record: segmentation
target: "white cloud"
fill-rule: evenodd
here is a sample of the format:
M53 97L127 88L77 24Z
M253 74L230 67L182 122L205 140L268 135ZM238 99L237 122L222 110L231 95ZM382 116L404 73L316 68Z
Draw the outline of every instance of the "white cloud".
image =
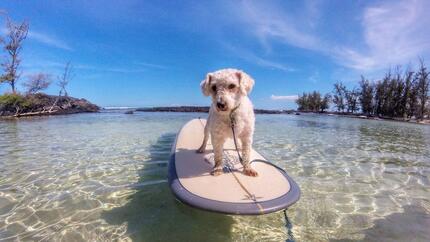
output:
M430 7L430 2L423 0L412 0L414 1L387 2L366 8L363 15L362 24L364 33L363 36L367 49L360 52L347 47L339 52L339 56L345 63L348 66L356 69L367 70L378 68L388 68L386 67L402 64L407 64L411 61L415 60L420 56L430 53L430 28L428 28L430 21L428 17L428 10Z
M38 32L31 30L28 33L28 38L29 38L44 44L58 48L70 51L73 50L68 44L61 40L55 38L55 37L48 35L44 33Z
M274 95L272 94L270 98L271 100L280 101L294 101L298 99L298 95L292 95L282 96Z

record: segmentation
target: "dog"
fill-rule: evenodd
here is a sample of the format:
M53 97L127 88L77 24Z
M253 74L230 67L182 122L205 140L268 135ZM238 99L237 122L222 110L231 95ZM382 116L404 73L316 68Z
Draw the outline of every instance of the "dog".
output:
M204 137L202 145L197 151L199 153L204 153L210 135L213 147L215 164L211 174L215 176L222 174L223 147L227 138L233 138L233 133L231 127L231 121L230 114L234 119L234 123L235 137L241 145L243 173L249 176L258 176L258 174L250 165L250 156L253 139L255 120L253 105L248 96L254 85L254 80L247 74L241 70L233 69L223 69L207 74L205 79L200 84L203 95L212 97L212 103L209 110L209 116L204 131Z

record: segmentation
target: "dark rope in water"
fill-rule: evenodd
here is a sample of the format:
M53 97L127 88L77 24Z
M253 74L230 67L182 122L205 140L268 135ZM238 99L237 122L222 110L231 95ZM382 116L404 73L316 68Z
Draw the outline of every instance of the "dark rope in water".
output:
M287 209L286 209L282 212L284 212L285 224L285 226L287 230L287 236L286 242L295 242L295 239L292 230L292 224L289 219L287 215ZM237 143L236 139L235 130L234 128L235 124L234 111L238 108L236 107L230 114L231 127L233 135L233 139L236 151L240 162L243 164L243 160L240 154ZM250 164L252 162L251 160Z
M285 226L287 230L287 236L288 236L286 240L286 242L295 242L295 240L292 230L293 225L292 224L289 219L287 215L287 209L286 209L282 212L284 212L285 224Z

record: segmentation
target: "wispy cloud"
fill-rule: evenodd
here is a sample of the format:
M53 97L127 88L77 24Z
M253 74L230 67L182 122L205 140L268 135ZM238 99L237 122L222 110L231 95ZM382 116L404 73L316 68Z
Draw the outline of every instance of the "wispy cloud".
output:
M298 95L290 95L284 96L274 95L272 94L270 98L271 100L278 101L294 101L298 99Z
M296 70L284 64L268 60L261 58L257 56L251 56L251 60L255 61L255 63L261 66L268 67L274 69L283 70L281 71L290 72Z
M430 7L430 2L423 0L415 0L411 1L402 1L395 3L390 1L366 8L363 15L362 24L364 33L363 37L367 48L362 52L347 48L340 50L339 54L347 66L358 69L366 70L376 68L386 68L391 65L405 64L419 57L418 56L430 53L430 23L428 16L428 10Z
M310 28L313 24L309 24L309 27L305 26L302 21L297 21L298 16L294 16L290 13L285 12L278 6L271 4L266 1L252 2L248 1L244 1L242 7L238 8L238 15L244 23L248 24L254 35L258 37L263 45L267 45L268 41L273 40L277 40L296 47L313 50L321 48L319 39L310 32L305 30ZM310 8L312 13L315 15L315 8Z
M57 62L53 61L43 60L39 60L27 59L23 62L22 66L26 68L62 68L67 64L65 63Z
M48 34L32 30L29 30L27 37L30 39L53 47L62 49L70 51L74 49L67 44L67 43L52 36ZM5 35L8 31L5 27L1 27L1 33Z
M141 73L146 71L145 69L139 68L134 68L126 67L128 68L118 67L102 67L89 65L79 64L75 66L74 67L74 68L82 70L87 70L100 72L104 72L123 73Z
M317 83L320 77L320 75L318 71L314 71L309 77L308 79L313 83Z
M369 5L363 9L357 10L355 18L360 21L362 29L351 30L362 34L355 43L344 43L336 38L328 39L319 33L325 29L318 29L317 22L322 14L315 4L303 4L307 6L298 11L288 11L284 8L272 2L264 1L255 2L247 1L242 2L242 6L237 9L237 16L243 24L247 25L247 29L258 39L264 48L270 50L275 46L274 42L282 43L291 46L318 52L332 58L341 66L363 71L369 71L377 69L386 68L391 65L406 64L420 56L430 54L430 20L427 16L430 8L430 1L420 0L407 1L403 0L398 2L384 1Z
M74 64L72 61L72 67L76 70L80 70L96 72L101 72L124 73L141 73L147 71L143 68L123 67L96 66L85 64ZM43 60L31 61L31 60L23 63L23 67L27 70L37 70L44 71L48 70L53 71L60 71L64 69L66 62L63 63L61 62Z
M167 66L156 64L144 62L135 62L135 64L145 67L159 69L167 69Z
M39 32L32 30L30 30L28 34L28 38L50 46L66 50L70 51L74 49L67 44L67 43L52 36L45 33Z
M295 71L295 69L283 63L264 58L258 56L252 52L244 49L236 47L227 43L223 43L224 47L226 48L237 56L237 57L242 59L246 61L263 67L267 67L273 69L282 70L280 71L288 72Z

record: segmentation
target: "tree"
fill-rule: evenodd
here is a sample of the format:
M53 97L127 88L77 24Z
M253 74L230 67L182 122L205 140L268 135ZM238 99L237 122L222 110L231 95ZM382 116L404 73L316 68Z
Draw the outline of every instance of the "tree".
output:
M391 91L390 86L391 76L391 70L384 76L383 80L380 80L375 83L375 98L374 96L375 104L375 114L380 115L388 115L391 103Z
M413 80L414 72L409 70L408 69L405 73L403 78L404 84L403 96L402 97L401 104L403 112L402 116L405 118L409 118L413 115L414 111L414 107L416 106L416 93L413 86Z
M430 83L429 74L430 74L427 70L427 69L422 60L420 60L420 66L415 76L415 81L417 96L419 103L417 113L419 118L423 120L426 110L426 105L429 98L428 93L429 93Z
M298 106L298 110L301 111L324 112L323 111L329 108L330 96L329 94L326 94L323 99L321 95L318 91L314 91L310 93L303 93L303 95L299 96L296 102Z
M362 112L368 115L370 115L373 111L373 96L374 92L373 85L363 76L361 76L361 80L359 84L360 85L359 100L362 110Z
M48 88L51 83L51 79L49 75L47 74L41 73L37 73L39 74L30 75L27 80L23 85L26 89L26 92L29 94L33 94L45 89Z
M320 111L323 112L330 107L329 106L331 100L331 96L330 94L326 94L322 100L320 106Z
M358 105L359 93L358 89L355 88L350 91L346 90L345 91L345 95L346 101L347 111L353 113L359 110Z
M13 22L7 17L6 20L6 36L1 41L4 46L3 47L7 54L7 56L4 61L1 65L5 73L0 77L0 83L5 82L10 84L12 89L12 93L16 93L16 83L19 78L20 74L18 73L18 69L21 62L20 55L22 48L22 42L26 39L28 31L29 25L27 21L22 22L17 24Z
M315 91L314 91L308 95L310 96L309 105L311 107L309 107L311 111L318 112L320 110L321 102L321 94L319 92Z
M402 103L403 95L404 97L405 84L401 71L401 67L397 67L396 70L395 74L392 79L390 84L392 92L392 95L390 107L391 107L390 111L390 115L394 117L400 117L402 116L404 112Z
M336 82L338 83L334 84L333 98L333 102L336 107L338 111L340 111L344 112L345 108L345 98L346 88L343 84L342 82Z
M61 96L63 92L64 94L67 98L68 94L66 88L71 79L74 77L73 68L70 61L66 63L63 74L62 75L58 77L58 80L57 84L60 88L59 96Z
M296 103L298 106L298 110L301 111L305 111L309 110L308 101L308 97L307 93L303 93L303 95L299 96L297 100L296 99Z

